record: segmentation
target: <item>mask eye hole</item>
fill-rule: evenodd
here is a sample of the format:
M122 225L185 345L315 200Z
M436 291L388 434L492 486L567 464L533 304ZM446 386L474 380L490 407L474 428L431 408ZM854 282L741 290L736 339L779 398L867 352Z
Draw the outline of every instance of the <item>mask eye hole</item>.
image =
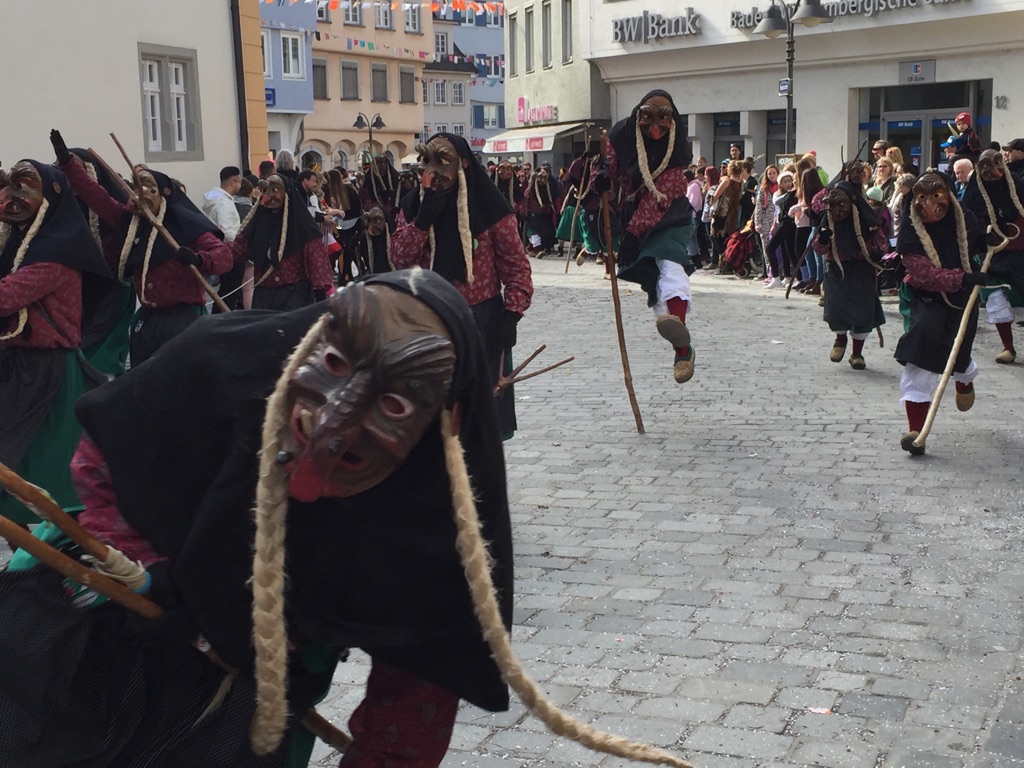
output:
M340 378L348 378L351 374L351 367L349 364L334 347L330 347L324 352L323 361L324 367L333 375Z
M394 420L400 420L408 417L412 414L414 409L412 403L406 399L396 394L390 393L380 397L378 401L381 411L388 417Z

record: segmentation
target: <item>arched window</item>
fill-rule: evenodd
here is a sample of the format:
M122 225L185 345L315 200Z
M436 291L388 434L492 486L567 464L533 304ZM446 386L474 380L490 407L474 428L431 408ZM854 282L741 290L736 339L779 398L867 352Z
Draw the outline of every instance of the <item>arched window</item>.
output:
M343 149L337 148L334 153L334 167L339 167L348 169L348 155Z
M301 159L302 169L309 168L316 165L322 168L323 166L323 157L318 150L308 149L302 153Z

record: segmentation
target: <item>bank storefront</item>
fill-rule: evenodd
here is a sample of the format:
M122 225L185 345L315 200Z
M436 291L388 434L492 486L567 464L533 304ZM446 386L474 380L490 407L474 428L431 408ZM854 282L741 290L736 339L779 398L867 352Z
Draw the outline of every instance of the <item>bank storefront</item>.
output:
M839 166L841 153L846 157L884 137L901 148L905 157L923 168L938 164L956 114L969 111L984 144L1024 136L1024 101L1019 85L1024 57L1024 0L838 0L821 3L833 20L811 27L793 23L792 80L787 80L787 35L772 40L755 32L771 3L733 0L682 7L673 0L592 0L589 58L598 66L611 91L612 115L621 119L653 87L669 91L686 116L695 155L716 163L727 157L730 143L740 143L746 156L762 156L771 161L786 153L786 88L792 92L794 151L799 154L813 149L830 174ZM778 4L783 14L798 11L797 0Z

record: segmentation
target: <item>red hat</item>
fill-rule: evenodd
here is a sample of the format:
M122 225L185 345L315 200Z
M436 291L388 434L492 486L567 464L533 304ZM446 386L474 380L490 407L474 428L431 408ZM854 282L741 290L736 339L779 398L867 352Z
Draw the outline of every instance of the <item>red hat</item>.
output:
M971 117L969 113L965 112L961 112L955 117L955 122L960 123L960 122L964 123L969 126L971 125Z

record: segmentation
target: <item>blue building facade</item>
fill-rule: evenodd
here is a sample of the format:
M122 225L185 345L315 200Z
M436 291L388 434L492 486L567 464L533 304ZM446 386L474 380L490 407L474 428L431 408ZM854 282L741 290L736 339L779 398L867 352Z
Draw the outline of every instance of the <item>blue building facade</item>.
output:
M268 118L268 130L269 146L272 152L284 149L295 152L301 142L302 122L306 115L313 112L315 93L318 80L322 79L326 89L326 65L321 69L312 58L312 40L315 33L318 14L323 12L318 3L292 3L279 0L275 3L259 2L266 103Z
M504 21L503 5L493 6L499 10L487 11L481 4L479 12L469 8L463 11L456 11L448 8L443 12L446 18L451 18L457 22L453 30L454 43L477 68L477 76L469 81L469 96L472 116L469 140L474 151L482 152L487 139L505 130L504 82L505 76Z

